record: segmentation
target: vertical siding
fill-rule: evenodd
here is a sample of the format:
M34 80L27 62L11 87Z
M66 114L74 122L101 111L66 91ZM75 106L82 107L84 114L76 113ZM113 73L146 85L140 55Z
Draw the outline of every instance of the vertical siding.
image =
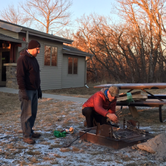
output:
M62 62L62 50L63 46L62 43L50 41L48 40L43 40L42 38L32 37L34 36L29 36L29 41L33 39L34 39L40 42L41 46L40 52L37 56L36 58L37 58L40 68L41 85L41 89L43 90L52 89L60 89L62 88L61 84L62 84L61 72ZM57 61L57 66L44 66L44 47L45 45L49 45L54 46L58 48ZM27 44L26 43L21 45L23 46L21 47L19 47L18 50L19 52L23 49L27 48ZM19 58L19 53L18 56Z
M52 41L51 41L47 39L42 39L42 38L30 35L29 36L29 41L32 39L38 40L40 42L41 46L41 50L37 57L38 62L40 66L41 86L42 90L51 89L57 89L75 87L80 87L84 86L85 80L85 57L81 57L77 56L78 58L78 73L76 74L68 74L68 56L62 54L63 44L63 43ZM58 48L57 61L57 66L44 66L44 46L47 45L54 46ZM10 36L17 39L23 40L24 36L25 38L27 36L24 34L19 34L11 31L0 29L0 33L4 34L5 35ZM20 51L21 51L26 48L27 48L27 43L22 43L22 47L18 47L18 51L17 58L18 59Z
M78 57L78 70L77 74L68 74L68 57L73 57L71 56L64 55L63 58L62 76L62 88L80 87L83 87L85 82L85 72L84 74L85 68L85 57L79 57L78 55L77 59Z
M43 90L50 89L59 89L63 88L61 86L62 83L61 81L62 73L61 75L62 59L62 44L58 43L52 44L54 43L49 43L43 42L45 43L41 43L41 52L37 57L40 66L41 74L40 72L41 80L41 87ZM44 63L44 48L45 44L57 47L58 48L57 61L57 66L45 66Z

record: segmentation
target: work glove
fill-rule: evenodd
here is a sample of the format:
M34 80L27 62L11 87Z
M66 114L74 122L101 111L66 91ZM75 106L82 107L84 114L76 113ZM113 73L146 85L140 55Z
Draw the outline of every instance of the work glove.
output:
M41 87L39 87L38 90L38 98L42 99L42 94Z
M20 95L20 100L29 100L29 96L28 98L27 93L25 89L24 90L20 90L19 97Z

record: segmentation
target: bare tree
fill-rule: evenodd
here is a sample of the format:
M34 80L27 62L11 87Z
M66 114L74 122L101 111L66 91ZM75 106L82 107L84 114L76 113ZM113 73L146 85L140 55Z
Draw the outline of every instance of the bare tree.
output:
M28 21L33 20L33 21L38 24L36 25L39 29L40 25L43 29L44 26L44 31L47 33L54 31L58 32L58 31L62 30L65 26L69 24L69 20L70 14L68 11L68 10L72 4L73 3L69 0L28 0L27 1L25 4L21 4L21 7L26 15L25 19Z
M129 25L133 28L135 32L136 32L134 36L138 39L136 40L139 41L139 45L136 46L140 48L139 56L141 64L141 75L144 79L144 81L151 82L155 81L155 74L157 70L160 70L158 80L162 81L163 77L163 73L164 59L165 59L162 52L162 48L164 44L163 40L162 39L165 35L165 29L164 24L165 18L166 0L116 0L119 4L119 8L118 9L119 13L126 22Z
M121 63L122 58L112 50L112 48L115 42L115 38L116 34L115 33L112 29L107 23L107 19L105 17L101 16L93 15L91 15L87 17L84 16L79 20L78 21L80 25L78 32L74 35L74 39L73 46L74 46L82 50L90 53L94 55L93 59L89 59L88 66L88 72L91 72L92 80L98 81L105 80L112 80L120 81L120 71L119 65L121 68L124 75L122 67L123 69L122 61Z
M151 14L153 19L149 19L149 17L145 16L145 11L140 11L144 14L139 18L139 14L140 10L135 11L136 3L133 7L133 2L136 2L136 0L120 0L126 3L122 5L128 5L121 8L127 13L122 13L125 19L126 19L126 23L117 25L108 24L105 17L92 15L84 17L79 20L79 29L74 36L74 40L73 45L84 51L92 53L94 55L93 59L88 62L88 68L91 73L96 80L101 80L106 75L110 80L114 80L118 82L144 82L165 81L165 75L164 68L166 60L162 50L163 44L163 39L162 37L165 33L163 21L163 16L160 16L158 22L154 18L152 12ZM157 15L162 15L161 8L156 3L156 8L159 8L160 10L154 9L161 12L155 14ZM140 0L140 1L147 2L147 1Z
M9 5L9 6L1 11L0 10L0 15L3 20L16 24L23 24L27 21L24 19L23 20L22 13L19 7L15 8L14 5Z
M58 33L58 35L63 37L67 39L71 39L72 40L74 32L73 30L69 29L65 29L61 31Z

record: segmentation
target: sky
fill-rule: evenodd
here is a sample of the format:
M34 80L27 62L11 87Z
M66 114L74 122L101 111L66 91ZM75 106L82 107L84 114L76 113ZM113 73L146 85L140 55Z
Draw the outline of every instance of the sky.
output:
M88 14L96 12L95 13L102 15L109 15L110 13L112 4L115 4L116 2L116 0L72 0L73 2L73 3L71 7L71 11L73 12L74 16L74 17L81 16L84 14L88 15ZM19 4L17 3L21 2L26 2L26 0L5 0L7 1L1 0L0 0L1 4L0 6L0 10L1 10L5 8L9 5ZM1 1L2 1L4 2L2 3Z
M86 15L94 14L94 13L99 15L106 16L110 16L115 17L115 15L111 15L111 13L113 10L113 5L117 4L116 3L116 0L72 0L73 3L71 7L70 6L70 11L72 15L72 20L74 20L78 18L81 18L81 16ZM26 0L0 0L0 2L3 1L0 6L0 10L2 10L8 7L8 5L12 5L17 6L19 2L26 2Z
M112 6L112 4L115 4L115 0L73 0L73 6L71 8L74 13L74 17L80 16L84 15L82 14L88 15L92 13L96 13L97 14L106 16L110 15L111 10Z

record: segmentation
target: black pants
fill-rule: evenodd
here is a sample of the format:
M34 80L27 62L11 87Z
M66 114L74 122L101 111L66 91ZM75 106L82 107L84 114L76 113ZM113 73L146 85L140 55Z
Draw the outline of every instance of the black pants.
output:
M85 116L87 124L87 127L91 127L95 126L94 121L95 119L96 122L102 124L100 125L105 124L107 123L107 119L108 118L104 117L96 112L93 107L84 107L86 108L82 109L82 114Z

